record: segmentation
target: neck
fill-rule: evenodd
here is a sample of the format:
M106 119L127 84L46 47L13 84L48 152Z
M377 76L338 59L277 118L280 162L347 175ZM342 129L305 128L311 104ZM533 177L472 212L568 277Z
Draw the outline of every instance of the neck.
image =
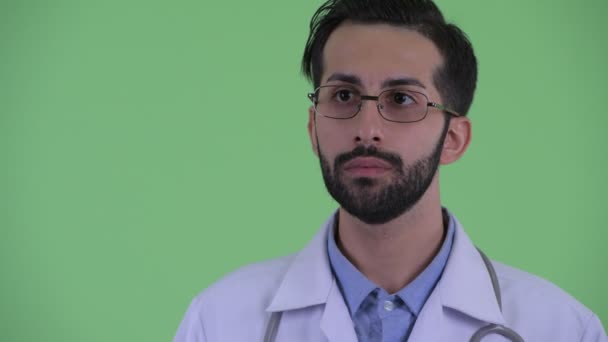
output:
M367 224L354 217L340 207L339 214L339 225L337 231L336 242L343 253L352 264L369 279L389 293L395 293L415 279L430 263L439 250L444 237L443 217L435 180L419 202L407 212L395 219L384 224L374 225Z

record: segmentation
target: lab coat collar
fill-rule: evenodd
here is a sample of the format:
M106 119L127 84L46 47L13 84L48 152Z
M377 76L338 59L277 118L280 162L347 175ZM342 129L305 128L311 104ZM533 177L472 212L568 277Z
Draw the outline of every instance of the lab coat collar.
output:
M335 280L331 268L327 250L327 235L334 222L335 212L324 224L307 246L296 255L286 272L281 284L266 311L271 312L283 311L303 308L326 303Z
M490 276L481 256L457 219L452 215L456 229L452 250L441 278L437 286L440 293L442 305L450 308L482 321L502 325L507 324L501 312L495 295Z
M439 291L440 304L479 320L492 323L505 325L505 321L497 302L489 275L482 258L456 218L452 215L456 228L452 250L442 276L437 285L435 291ZM302 251L295 256L270 304L266 310L272 312L298 309L327 303L332 289L336 287L328 256L326 239L331 226L335 223L333 213L312 240Z

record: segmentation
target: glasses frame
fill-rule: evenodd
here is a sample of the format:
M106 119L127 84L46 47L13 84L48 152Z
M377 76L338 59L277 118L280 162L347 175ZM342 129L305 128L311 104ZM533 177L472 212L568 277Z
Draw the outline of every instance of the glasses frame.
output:
M428 114L428 108L431 107L436 108L455 117L460 117L462 115L453 110L452 110L445 106L435 102L430 101L426 95L420 92L412 90L407 90L422 95L426 100L425 113L420 119L412 121L399 121L388 119L382 114L380 107L381 105L379 100L382 95L387 92L396 90L396 88L388 89L381 92L376 96L370 95L359 94L361 100L357 107L357 111L351 116L343 118L338 118L325 115L317 111L317 105L318 103L316 95L321 88L338 87L342 85L324 85L316 88L313 93L308 93L307 97L312 101L315 113L327 118L339 120L346 120L355 117L361 110L363 101L375 101L378 112L383 119L391 122L404 123L409 123L418 122L424 120Z

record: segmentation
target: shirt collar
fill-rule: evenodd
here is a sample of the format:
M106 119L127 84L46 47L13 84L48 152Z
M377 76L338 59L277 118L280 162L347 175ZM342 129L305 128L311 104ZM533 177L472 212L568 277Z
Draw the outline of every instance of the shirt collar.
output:
M343 254L337 246L335 239L336 233L336 228L338 221L338 213L335 213L334 223L330 228L327 240L327 247L330 263L351 314L354 315L363 301L377 286L360 272L355 267Z
M417 316L420 312L426 301L435 287L443 272L452 248L453 240L455 229L454 218L446 211L446 215L448 219L447 224L447 231L443 242L439 251L428 266L409 284L396 293L408 306L413 313Z
M352 317L355 314L361 304L366 297L379 286L375 284L364 275L345 257L337 246L335 239L335 231L338 220L337 213L333 224L330 228L327 241L327 248L330 262L334 273L337 279ZM450 253L455 229L454 221L446 209L445 214L447 217L447 233L445 238L439 251L428 266L409 284L397 292L396 295L403 300L414 315L418 315L422 308L438 281L442 273Z

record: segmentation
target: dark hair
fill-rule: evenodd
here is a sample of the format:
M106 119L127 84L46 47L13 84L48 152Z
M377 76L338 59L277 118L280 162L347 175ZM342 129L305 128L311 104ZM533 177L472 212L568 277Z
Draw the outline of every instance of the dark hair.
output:
M410 28L433 41L443 58L443 64L434 74L433 81L445 105L463 115L467 114L473 99L477 80L477 61L471 44L464 32L453 24L447 23L437 6L430 0L327 0L314 14L310 23L310 31L302 60L302 71L308 80L312 82L315 88L319 86L321 75L323 71L322 58L323 49L331 33L345 20L369 24L383 23Z

